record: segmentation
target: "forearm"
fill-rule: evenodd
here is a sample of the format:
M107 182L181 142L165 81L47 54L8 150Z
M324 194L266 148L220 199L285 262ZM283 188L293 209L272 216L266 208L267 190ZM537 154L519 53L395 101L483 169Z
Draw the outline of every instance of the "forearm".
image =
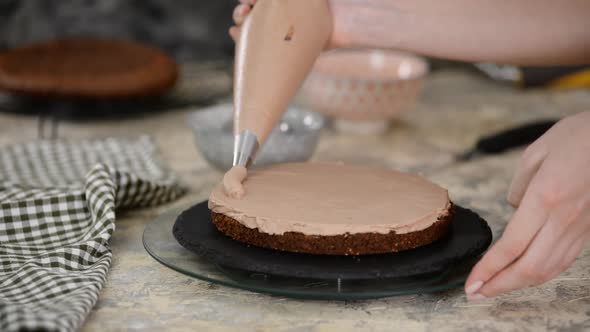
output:
M427 0L331 0L334 19L334 43L336 47L374 47L399 49L436 57L468 61L484 61L517 64L536 65L569 64L590 63L590 0L568 0L564 1L542 0L446 0L437 1Z

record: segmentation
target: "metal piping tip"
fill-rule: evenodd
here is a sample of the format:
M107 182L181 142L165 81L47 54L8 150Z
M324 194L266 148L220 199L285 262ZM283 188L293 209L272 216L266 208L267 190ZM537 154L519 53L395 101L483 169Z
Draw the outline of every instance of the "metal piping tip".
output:
M247 168L250 167L253 162L257 152L258 152L259 146L258 138L254 132L248 130L244 130L239 134L235 136L234 147L234 153L233 166L242 166Z

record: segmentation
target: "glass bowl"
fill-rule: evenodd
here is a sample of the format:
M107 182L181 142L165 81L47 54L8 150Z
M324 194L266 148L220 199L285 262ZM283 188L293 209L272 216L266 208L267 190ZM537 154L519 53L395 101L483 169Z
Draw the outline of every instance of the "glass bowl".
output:
M309 160L315 151L324 123L324 117L320 114L304 110L297 107L290 107L284 115L281 121L274 129L266 143L261 149L252 167L261 167L284 162L299 162ZM234 142L233 127L233 104L221 104L193 112L189 115L188 122L193 131L196 144L199 150L210 165L222 171L226 171L232 167Z

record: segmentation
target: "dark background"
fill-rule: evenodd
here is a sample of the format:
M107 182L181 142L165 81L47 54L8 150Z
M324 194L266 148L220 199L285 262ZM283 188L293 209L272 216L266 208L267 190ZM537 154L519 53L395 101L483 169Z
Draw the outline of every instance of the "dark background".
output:
M232 21L231 14L238 0L17 0L0 0L0 49L9 48L34 42L70 36L92 36L141 41L161 47L179 61L184 61L223 55L231 56L234 47L227 33Z
M232 12L239 0L0 0L0 50L36 42L70 36L84 36L134 40L157 46L181 62L226 58L233 57L233 43L228 35L228 30L232 23ZM537 86L569 72L581 70L579 66L570 68L525 68L525 86ZM456 67L472 69L468 64L437 59L429 59L433 72L443 68Z
M227 32L232 24L232 13L239 0L0 0L0 50L28 44L34 42L72 36L88 36L140 41L160 47L180 62L233 56L233 44ZM458 63L430 59L433 71L442 67L455 66Z

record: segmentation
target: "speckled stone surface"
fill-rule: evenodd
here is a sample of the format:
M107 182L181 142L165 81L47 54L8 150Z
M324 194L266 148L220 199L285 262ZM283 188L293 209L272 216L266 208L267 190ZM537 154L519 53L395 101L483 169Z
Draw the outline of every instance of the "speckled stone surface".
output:
M197 152L185 120L189 110L180 110L134 120L103 121L96 123L63 123L60 129L61 136L73 138L119 135L151 134L156 138L164 158L184 179L191 188L190 194L176 203L155 209L123 212L118 215L117 228L112 243L114 262L106 285L95 308L83 327L84 331L144 330L149 331L222 331L245 330L268 331L529 331L577 331L590 329L590 245L570 269L557 278L540 287L523 290L477 303L468 303L460 289L433 295L419 295L358 302L305 301L274 297L226 288L199 281L175 272L159 264L144 251L141 241L144 226L162 211L204 200L222 175L207 165ZM324 133L315 159L377 165L407 169L424 169L426 176L448 189L453 200L459 204L474 209L490 222L496 239L513 212L504 199L520 150L436 170L432 165L442 165L455 153L467 148L481 135L534 119L550 116L563 116L590 109L590 91L554 92L535 91L523 92L489 82L471 73L448 71L435 73L428 81L419 105L395 124L387 135L359 137L342 135L328 130ZM36 139L37 121L30 118L0 114L0 145Z

